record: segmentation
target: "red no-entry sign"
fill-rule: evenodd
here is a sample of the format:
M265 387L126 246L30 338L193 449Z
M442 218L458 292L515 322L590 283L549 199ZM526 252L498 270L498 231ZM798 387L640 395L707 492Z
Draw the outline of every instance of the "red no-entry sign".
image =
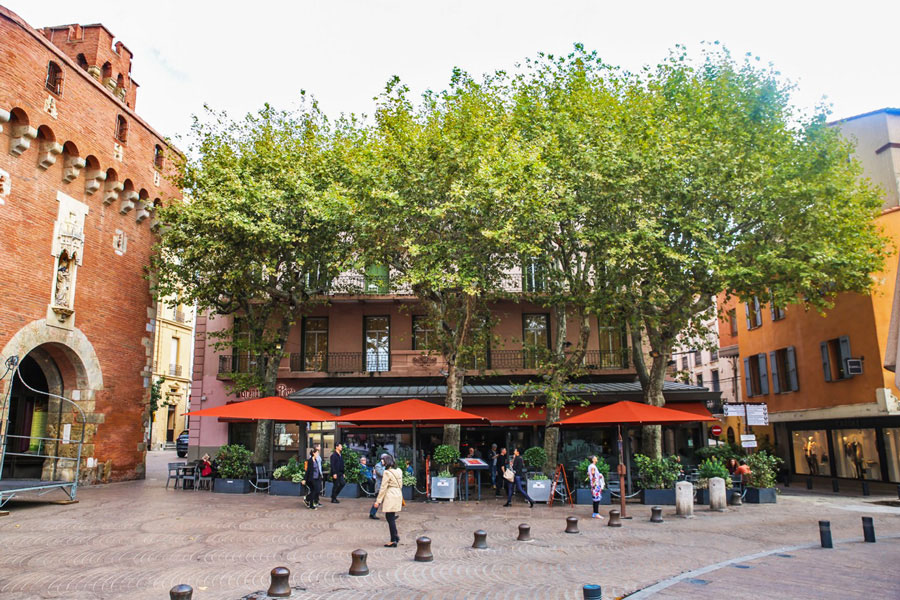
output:
M721 426L717 425L715 425L711 427L710 431L713 435L717 437L721 435L722 431L722 430Z

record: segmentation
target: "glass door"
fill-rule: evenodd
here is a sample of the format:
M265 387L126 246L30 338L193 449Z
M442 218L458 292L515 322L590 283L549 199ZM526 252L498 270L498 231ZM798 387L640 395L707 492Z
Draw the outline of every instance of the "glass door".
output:
M366 316L364 320L364 344L366 367L366 372L380 372L389 371L390 365L389 316Z

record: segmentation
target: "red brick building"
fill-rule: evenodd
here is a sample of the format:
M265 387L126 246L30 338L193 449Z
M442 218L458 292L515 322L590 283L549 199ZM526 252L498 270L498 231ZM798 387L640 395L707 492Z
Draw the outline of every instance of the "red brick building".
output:
M130 77L132 53L102 25L69 25L35 30L13 13L0 6L0 324L0 361L16 356L23 379L40 392L48 391L76 401L86 416L81 480L100 481L140 478L144 472L147 409L155 310L145 271L154 241L154 206L180 195L164 176L168 149L164 138L134 113L137 85ZM26 388L8 376L0 381L0 426L8 432L3 478L72 479L75 465L40 457L57 451L65 457L74 452L74 445L52 441L62 436L79 439L82 425L68 406Z

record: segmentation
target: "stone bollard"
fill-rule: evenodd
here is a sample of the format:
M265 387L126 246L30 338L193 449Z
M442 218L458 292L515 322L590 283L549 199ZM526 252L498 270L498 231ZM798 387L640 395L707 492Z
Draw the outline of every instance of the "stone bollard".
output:
M862 481L862 495L865 496L869 496L870 494L869 485L867 481Z
M622 525L620 518L620 511L615 509L610 510L609 514L608 527L621 527Z
M367 566L367 551L358 548L351 553L352 560L349 572L350 576L365 576L369 574L369 570Z
M813 482L812 477L807 477L806 480L806 487L809 491L813 489Z
M709 490L710 510L719 511L725 511L727 499L726 494L726 486L724 478L714 477L709 480Z
M588 584L583 586L583 596L584 600L601 600L602 596L602 590L600 585Z
M530 532L530 525L522 523L518 527L519 532L518 534L517 541L533 541Z
M429 562L433 561L433 555L431 549L431 539L427 537L423 536L416 539L417 549L414 560L418 562Z
M676 515L686 518L693 518L693 486L690 482L684 481L680 481L675 484L676 510Z
M663 523L662 514L662 506L653 506L651 509L651 515L650 522L655 523Z
M832 484L833 492L835 493L839 493L839 483L837 479L832 479Z
M821 548L833 548L832 538L830 528L830 521L819 521Z
M476 530L474 533L474 542L471 548L478 549L487 549L488 547L486 540L487 534L484 530Z
M580 533L578 527L578 521L577 517L573 516L566 517L566 526L565 533L569 533L574 534Z
M874 543L876 542L873 519L872 517L866 517L862 517L862 521L864 537L864 541L868 543Z
M170 589L170 600L191 600L193 591L192 587L184 584L180 584L175 586Z
M742 506L742 493L738 490L732 490L729 500L729 504L733 506Z
M292 591L290 587L290 572L288 568L284 567L277 567L271 570L270 577L271 581L267 593L268 596L277 598L288 597L291 595Z

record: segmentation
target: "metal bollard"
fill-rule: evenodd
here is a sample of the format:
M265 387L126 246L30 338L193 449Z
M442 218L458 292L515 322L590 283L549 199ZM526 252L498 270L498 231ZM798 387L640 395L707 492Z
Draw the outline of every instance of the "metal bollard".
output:
M601 585L588 584L583 586L583 596L584 600L599 600L602 598L602 594Z
M822 548L833 548L832 538L830 528L830 521L819 521L819 525L821 545Z
M288 568L284 567L277 567L271 570L270 575L271 582L267 592L267 596L279 598L284 597L289 597L292 593L289 582L290 578L290 572Z
M577 517L573 516L566 517L566 526L565 533L569 533L574 534L580 533L578 527L578 521Z
M517 541L533 541L530 532L530 525L522 523L518 527L518 534Z
M870 494L869 485L867 481L862 481L862 495L865 496L869 496Z
M184 584L180 584L175 586L171 588L169 593L170 597L170 600L191 600L193 591L192 587L188 585Z
M621 527L622 525L620 518L620 510L610 510L609 514L608 527Z
M486 540L487 534L484 530L476 530L474 533L474 542L471 548L478 549L487 549L488 547Z
M839 493L839 483L837 479L832 479L832 484L833 492L835 493Z
M653 506L651 509L651 515L650 522L655 523L663 523L662 514L662 506Z
M369 574L369 570L367 566L367 551L358 548L351 553L352 560L349 572L350 576L365 576Z
M742 496L740 491L735 490L730 494L729 504L732 506L742 506Z
M873 519L872 517L866 517L862 517L862 521L864 537L864 541L868 543L874 543L876 542Z
M813 482L812 477L807 477L806 482L806 486L808 490L812 490L813 488Z
M430 562L434 559L431 549L431 539L425 536L422 536L416 539L417 549L414 560L418 562Z

